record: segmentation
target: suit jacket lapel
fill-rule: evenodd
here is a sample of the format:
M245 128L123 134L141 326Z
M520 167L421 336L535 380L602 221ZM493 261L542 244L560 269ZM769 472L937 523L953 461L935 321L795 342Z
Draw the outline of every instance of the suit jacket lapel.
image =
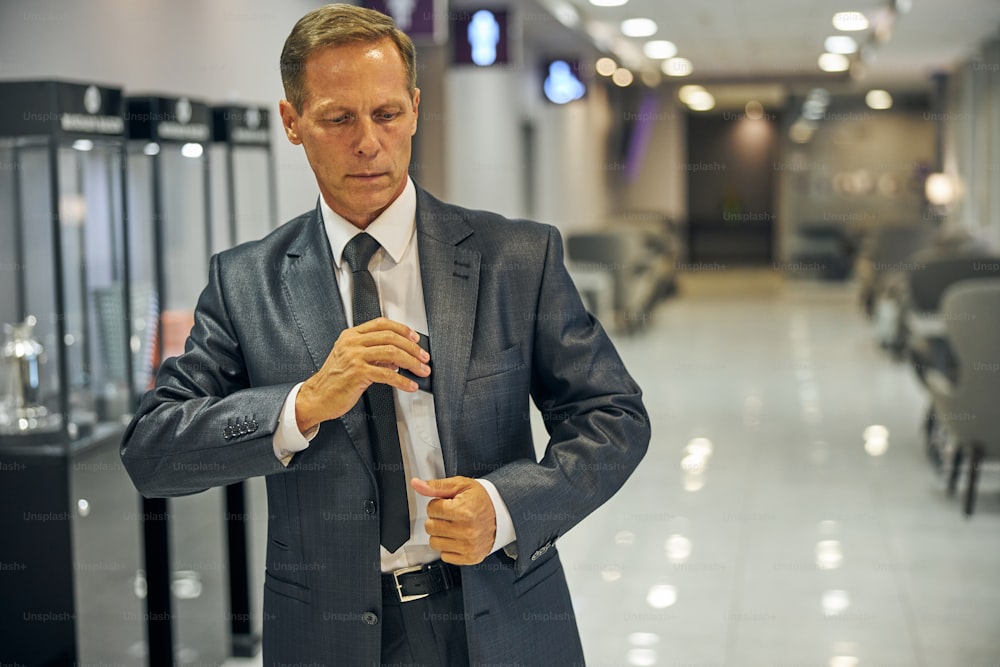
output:
M290 312L295 313L295 323L317 371L321 368L341 332L347 328L347 320L335 277L333 260L318 203L317 208L304 226L300 235L290 246L287 252L286 265L281 277L282 287L290 306ZM359 401L341 420L359 453L371 469L374 465L366 431L363 401Z
M455 424L460 418L463 403L465 383L472 345L479 284L480 255L477 251L457 246L473 232L458 211L445 205L418 187L416 218L421 276L428 322L436 418L446 471L449 476L456 474L458 446Z

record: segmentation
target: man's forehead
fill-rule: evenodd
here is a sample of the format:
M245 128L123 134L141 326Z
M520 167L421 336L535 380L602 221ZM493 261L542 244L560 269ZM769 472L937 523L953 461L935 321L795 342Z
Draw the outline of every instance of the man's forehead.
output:
M354 41L320 47L308 56L305 63L307 68L314 67L346 66L358 64L398 64L403 68L403 59L396 46L390 39L385 38L375 41Z

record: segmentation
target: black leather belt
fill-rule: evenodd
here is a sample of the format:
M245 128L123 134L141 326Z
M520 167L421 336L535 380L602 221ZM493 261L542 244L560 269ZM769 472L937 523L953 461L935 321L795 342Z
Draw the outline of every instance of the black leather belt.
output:
M461 576L459 567L439 560L428 564L399 569L393 572L382 574L382 582L383 596L395 597L402 603L424 598L429 595L456 587L461 586Z

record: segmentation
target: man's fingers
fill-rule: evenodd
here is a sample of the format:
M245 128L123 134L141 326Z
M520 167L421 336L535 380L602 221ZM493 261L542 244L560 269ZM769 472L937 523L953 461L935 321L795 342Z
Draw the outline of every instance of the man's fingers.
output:
M356 326L355 329L360 333L368 333L387 330L392 331L401 336L413 342L419 342L419 334L409 326L385 317L379 317Z
M422 377L430 375L431 370L429 366L400 348L390 345L383 345L367 348L363 355L364 360L369 364L380 367L405 368Z

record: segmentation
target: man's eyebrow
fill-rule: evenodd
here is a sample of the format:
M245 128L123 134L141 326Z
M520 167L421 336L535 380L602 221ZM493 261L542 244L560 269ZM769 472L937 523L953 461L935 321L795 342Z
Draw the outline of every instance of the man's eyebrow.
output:
M319 113L346 112L350 110L341 103L331 100L326 100L315 103L315 110Z

